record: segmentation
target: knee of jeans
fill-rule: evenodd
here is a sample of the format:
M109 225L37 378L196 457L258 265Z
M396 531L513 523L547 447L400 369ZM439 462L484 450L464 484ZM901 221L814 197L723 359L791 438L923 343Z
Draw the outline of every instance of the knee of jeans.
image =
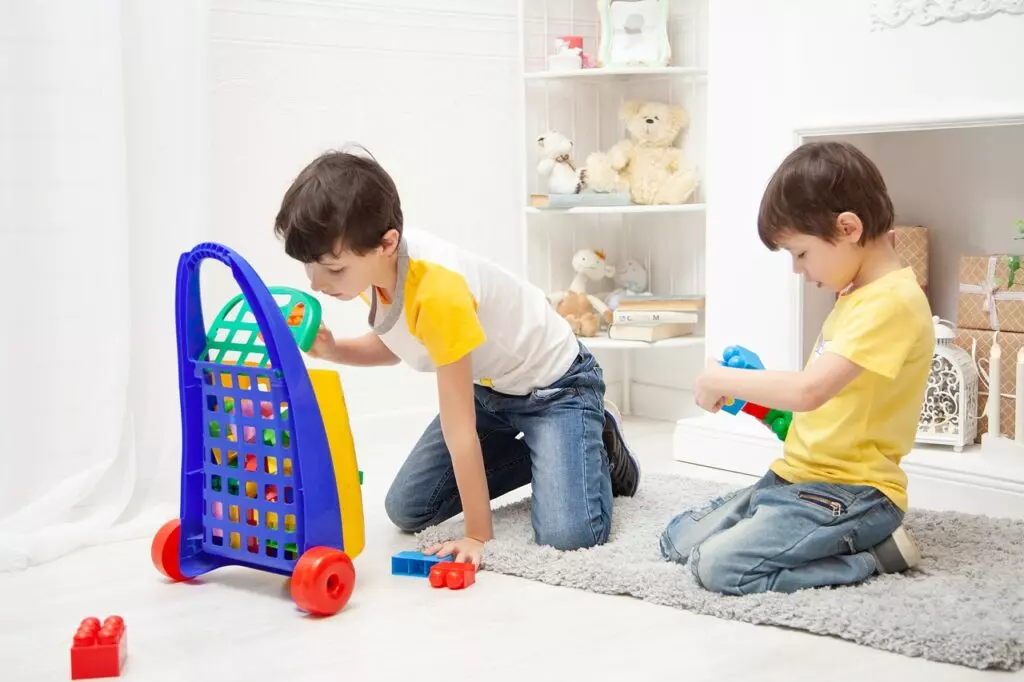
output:
M583 523L579 523L535 526L535 537L537 544L550 546L556 549L568 551L593 547L604 543L608 536L608 528L606 524L597 524L593 522Z
M688 511L680 514L670 520L660 538L660 546L662 557L673 562L686 563L688 558L691 547L687 545L685 531L692 527L696 522L693 517L693 512Z
M729 550L717 551L705 545L698 545L692 549L689 558L690 570L699 584L708 591L731 595L743 595L741 588L742 572L737 569L737 563L729 558Z
M385 510L392 523L402 531L411 532L417 532L426 528L429 524L430 519L421 514L417 515L412 512L405 496L398 491L394 485L385 496Z
M682 556L676 549L672 541L672 537L670 531L671 526L667 526L661 535L659 540L659 544L661 555L666 560L679 563L685 563L686 557Z

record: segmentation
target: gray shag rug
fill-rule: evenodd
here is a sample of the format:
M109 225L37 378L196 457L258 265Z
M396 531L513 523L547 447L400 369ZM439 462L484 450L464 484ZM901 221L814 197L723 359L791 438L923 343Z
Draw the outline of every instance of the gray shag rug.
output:
M905 522L917 540L924 558L917 568L906 573L872 577L859 585L805 590L792 594L770 593L737 597L711 593L696 585L688 567L667 563L660 558L659 537L668 520L681 510L696 507L735 486L662 474L647 474L635 498L617 498L610 540L601 547L565 552L534 544L528 499L498 509L493 517L496 540L487 543L481 568L551 584L609 594L634 596L654 603L748 623L781 626L839 638L899 654L983 669L1020 670L1024 664L1024 521L945 512L911 510ZM454 519L423 531L417 536L421 547L462 536L462 520Z

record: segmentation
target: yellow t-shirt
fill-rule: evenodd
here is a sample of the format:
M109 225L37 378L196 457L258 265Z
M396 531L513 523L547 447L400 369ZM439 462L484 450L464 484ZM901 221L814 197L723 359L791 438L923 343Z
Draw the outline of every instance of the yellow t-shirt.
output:
M913 445L935 345L933 321L927 299L909 267L888 274L864 286L840 296L824 324L809 365L824 352L839 354L865 369L826 404L810 412L795 414L784 445L784 456L772 463L771 470L791 483L818 482L874 486L902 510L907 511L907 477L898 464Z

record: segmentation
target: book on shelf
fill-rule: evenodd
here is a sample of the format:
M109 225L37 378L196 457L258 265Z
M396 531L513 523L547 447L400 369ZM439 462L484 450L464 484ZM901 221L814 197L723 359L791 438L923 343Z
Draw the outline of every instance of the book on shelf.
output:
M673 323L634 324L612 324L609 330L609 338L617 340L643 341L652 342L670 338L692 335L696 328L696 323L675 322Z
M613 324L644 324L667 323L686 323L695 324L699 321L697 312L674 310L641 310L637 311L616 309L613 315Z
M540 209L568 209L589 206L601 207L610 206L627 206L631 204L630 196L626 193L610 193L585 192L577 194L530 194L529 206Z
M679 312L695 312L704 309L705 297L702 295L675 295L671 296L643 295L624 296L620 300L615 310L626 312L649 311L668 312L672 311Z

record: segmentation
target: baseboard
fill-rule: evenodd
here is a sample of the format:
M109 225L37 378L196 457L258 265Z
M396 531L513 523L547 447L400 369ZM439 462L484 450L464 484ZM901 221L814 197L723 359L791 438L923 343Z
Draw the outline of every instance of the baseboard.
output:
M1000 458L984 455L976 445L958 453L936 446L916 446L901 464L908 477L908 490L912 506L940 510L951 510L994 516L1024 519L1024 459ZM682 462L754 476L762 475L774 459L781 455L781 443L765 429L743 415L732 416L720 413L677 421L673 441L674 458Z

